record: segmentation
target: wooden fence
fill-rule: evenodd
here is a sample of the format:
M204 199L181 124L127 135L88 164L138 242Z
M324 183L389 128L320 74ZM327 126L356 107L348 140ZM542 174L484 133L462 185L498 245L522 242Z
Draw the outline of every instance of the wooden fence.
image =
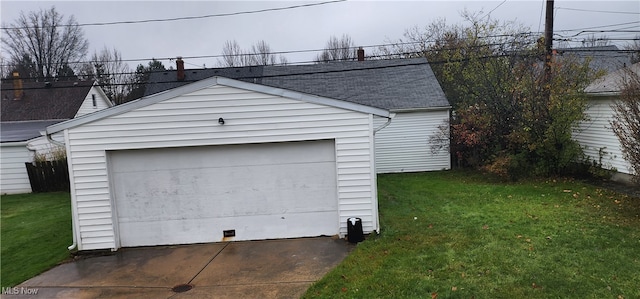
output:
M69 192L70 188L67 160L63 160L25 163L31 186L33 192L42 192L65 191Z

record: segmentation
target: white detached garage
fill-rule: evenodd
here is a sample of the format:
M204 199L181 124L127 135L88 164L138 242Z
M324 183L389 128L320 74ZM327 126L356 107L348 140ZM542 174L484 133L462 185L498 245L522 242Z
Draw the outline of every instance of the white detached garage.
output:
M48 127L47 134L64 132L70 172L74 239L79 250L104 249L135 246L181 244L233 240L248 240L346 234L346 218L361 217L365 234L379 229L373 144L374 133L373 116L389 117L389 112L382 109L219 77L213 77L89 115Z

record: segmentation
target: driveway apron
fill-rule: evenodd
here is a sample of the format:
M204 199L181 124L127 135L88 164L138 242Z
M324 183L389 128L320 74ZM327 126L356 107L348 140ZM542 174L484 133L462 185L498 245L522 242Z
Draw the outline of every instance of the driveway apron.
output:
M354 246L343 240L327 237L278 240L250 241L136 248L126 248L107 256L91 257L60 265L19 285L16 289L24 293L6 298L275 298L299 298L313 282L317 281L343 260Z

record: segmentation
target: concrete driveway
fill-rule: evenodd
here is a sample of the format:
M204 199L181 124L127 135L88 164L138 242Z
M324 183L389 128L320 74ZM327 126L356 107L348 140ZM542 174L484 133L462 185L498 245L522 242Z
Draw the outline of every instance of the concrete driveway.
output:
M343 260L354 246L343 240L327 237L293 239L218 243L121 249L113 255L92 257L60 265L23 283L15 288L21 295L7 297L12 298L194 298L299 298L312 283L318 280ZM177 292L171 289L185 284L193 287L189 291Z

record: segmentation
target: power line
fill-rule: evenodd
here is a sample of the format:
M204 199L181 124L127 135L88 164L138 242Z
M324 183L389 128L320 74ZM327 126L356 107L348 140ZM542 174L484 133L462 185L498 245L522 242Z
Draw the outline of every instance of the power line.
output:
M584 30L582 31L577 33L573 35L566 35L554 34L561 37L570 38L576 37L584 34L603 33L613 33L611 34L618 33L640 33L640 30ZM603 40L637 40L637 38L624 39L614 38L603 38Z
M588 27L573 29L555 30L564 32L569 31L578 31L591 29L595 29L607 27L613 27L627 25L636 24L640 24L640 21L632 21L634 22L629 22L614 24L606 25L602 25L598 26Z
M467 49L510 46L516 41L511 40L495 43L480 44L475 46L459 47L433 49L425 50L430 52L435 51L456 51L464 48ZM539 33L533 32L523 32L515 34L502 34L477 37L479 39L499 38L504 37L519 38L530 39L524 43L519 45L522 46L527 44L532 45L537 41L529 38ZM435 40L426 40L422 41L403 42L379 44L364 46L360 46L363 48L375 48L393 47L402 49L402 46L409 45L427 44L435 42ZM260 55L260 53L242 53L244 54L224 55L220 54L210 55L183 56L183 59L201 59L220 58L228 56ZM308 49L306 50L276 51L268 53L273 55L277 55L299 53L306 53L323 51L325 49ZM166 60L171 61L175 60L175 57L153 58L123 59L118 62L153 61L153 60L162 61ZM639 40L636 38L601 38L600 41L609 41L618 40L622 41ZM571 38L556 34L559 38L553 39L559 41L575 41ZM68 62L69 65L74 64L91 64L95 61L76 61L72 62ZM314 63L317 61L298 61L289 63L291 64ZM0 64L0 67L14 67L14 64ZM131 75L136 74L134 71L126 73L118 73L122 75ZM187 62L184 63L199 67L203 66ZM116 61L99 61L99 63L107 63ZM614 52L623 52L628 50L618 50ZM48 79L46 78L29 78L32 79ZM589 52L594 50L585 50ZM603 50L607 52L612 50ZM358 48L354 46L354 50Z
M435 61L427 61L427 59L420 55L424 55L424 51L415 51L411 52L406 52L372 56L368 56L369 58L392 57L408 57L412 56L416 58L420 57L424 58L424 62L406 63L398 65L388 66L360 67L352 69L348 69L320 71L301 72L289 74L282 74L239 77L234 79L270 78L275 77L285 77L305 75L323 74L334 73L382 69L399 67L417 65L434 65L455 62L464 62L471 61L475 59L485 60L487 59L505 57L521 57L525 58L538 56L533 54L519 54L511 53L491 55L479 56L471 58L467 58L451 59ZM51 87L43 87L23 88L24 90L35 89L66 88L70 88L68 86L62 87L49 86ZM148 82L144 84L172 83L181 82L197 82L195 81L179 81ZM260 65L254 65L256 66L232 67L228 67L232 69L239 68L264 67ZM147 73L162 73L171 71L173 70L155 70ZM111 86L132 85L131 83L117 83L115 84L110 84ZM136 73L120 73L111 75L121 75L134 74ZM35 79L40 79L38 78L20 78L24 80ZM7 92L13 88L6 88Z
M490 11L483 17L480 19L487 17L489 17L491 13L497 9L504 4L507 0L503 0L502 2L495 7Z
M538 28L538 32L540 32L540 29L541 25L544 12L544 8L546 0L542 0L542 3L540 13Z
M512 45L511 41L504 43L496 43L482 44L474 46L431 49L418 51L393 53L392 54L372 55L366 56L371 58L392 57L397 57L421 54L429 52L436 52L457 51L463 49L472 50L478 48L493 48L494 50L498 47ZM570 50L573 52L585 52L598 53L613 52L621 54L628 53L633 53L638 52L634 50L616 49L618 50L608 49L582 49L579 48ZM367 46L363 46L363 48L373 48L383 46L392 46L412 44L416 44L420 42L405 42L407 43L384 44ZM225 55L201 55L199 56L191 56L183 57L183 59L197 59L222 57ZM122 72L109 74L113 76L119 76L134 75L138 72L132 71L130 72ZM297 61L286 64L302 64L317 63L317 61ZM170 58L163 58L139 59L142 60L167 60L172 61L176 59L172 57ZM29 77L22 79L41 80L49 80L52 78L38 77ZM273 52L269 54L287 53L307 51L308 50L300 50L296 51ZM639 40L637 39L613 39L607 38L605 39L598 39L598 41L611 40ZM565 38L563 39L555 39L553 40L571 42L575 40ZM200 68L203 66L185 62L185 63ZM526 44L532 44L536 42L532 40ZM0 66L7 67L14 65L0 65ZM160 70L156 72L164 72L169 70ZM90 62L75 62L78 63L92 63ZM574 42L579 42L583 40L579 40ZM503 49L504 51L508 51L508 49ZM59 78L64 78L64 76L60 76ZM241 56L245 54L237 54ZM82 75L77 75L81 77Z
M471 61L475 59L485 60L488 59L513 56L523 57L524 58L538 56L536 55L525 55L503 54L497 55L489 55L470 58L465 58L442 60L430 62L424 57L424 62L405 63L396 65L386 66L359 67L351 69L328 70L322 71L312 71L283 74L248 76L236 77L231 79L238 80L260 78L273 78L299 76L322 74L341 73L354 72L366 70L376 70L393 68L410 66L427 65L434 65L455 62L464 62ZM143 85L154 84L179 83L191 83L201 81L199 80L188 80L180 81L176 80L172 80L156 82L144 82ZM44 89L67 88L76 88L76 86L71 87L67 86L55 86L53 85L48 87L23 87L22 90L37 90ZM403 55L407 56L414 55L419 55L423 53L421 50L416 52L412 52L398 53L386 55L381 55L376 57ZM133 85L130 83L117 83L109 85L113 86ZM169 70L157 70L148 73L160 73L169 72ZM2 90L9 91L16 90L13 88L6 88ZM25 80L33 78L21 78ZM298 78L292 78L295 80L301 80ZM254 67L262 67L260 66L252 66ZM244 68L242 67L234 67L237 68ZM251 66L246 66L247 68Z
M423 43L432 43L436 40L423 40L425 41L406 42L390 43L369 45L354 47L354 50L360 47L365 48L373 48L388 47L408 45L415 45ZM235 57L249 55L261 55L261 53L242 53L238 54L227 55L223 54L207 55L181 56L184 59L197 59L220 58L227 56ZM304 50L274 51L269 53L274 55L291 54L320 52L326 49L306 49ZM159 57L157 58L153 57L151 58L123 59L118 61L125 62L152 61L153 60L162 61L166 60L171 61L175 60L175 57ZM484 39L502 37L514 37L512 36L526 37L535 33L530 32L525 32L512 35L508 34L477 37L480 39ZM67 64L89 64L95 61L84 60L82 61L75 61L67 62ZM477 47L502 45L508 43L494 43L490 44L485 44L476 46L472 46L472 48ZM13 66L13 64L0 64L0 66L5 67ZM107 61L103 60L100 63L116 62L114 61ZM449 50L458 49L460 48L449 48L443 50ZM313 60L308 62L314 62Z
M640 15L640 12L631 12L615 11L595 10L584 9L572 8L557 7L557 9L562 10L578 11L585 12L607 13L616 14L623 14L636 15Z
M439 65L448 63L465 62L476 60L483 60L507 57L531 58L540 57L540 53L528 53L522 54L514 52L500 54L479 56L470 58L448 59L444 60L430 61L425 60L424 62L406 63L398 65L387 66L360 67L352 69L300 72L296 73L237 77L232 79L237 80L259 78L290 77L295 76L323 74L350 72L366 70L374 70L416 65ZM378 58L391 57L395 58L402 57L423 57L425 51L414 51L410 52L405 52L388 54L374 55L366 56L369 58ZM568 54L575 52L605 52L628 53L635 53L635 50L580 49L562 49ZM186 80L182 81L172 80L167 81L155 82L144 82L143 85L154 84L177 83L192 83L199 80ZM39 87L23 88L23 90L31 90L61 88L75 88L67 86L52 86L48 87ZM114 83L109 86L130 86L135 85L135 83ZM259 67L264 67L259 64L254 66L232 67L225 67L230 69ZM155 70L146 73L164 73L176 70ZM117 73L111 75L131 75L137 73ZM44 78L20 78L24 80L35 79L46 79ZM2 89L8 91L14 90L13 88ZM279 65L269 65L276 67ZM294 80L300 80L298 77ZM598 54L594 54L596 57ZM606 57L610 57L608 54Z
M101 26L115 25L132 24L152 23L157 22L166 22L187 20L204 19L209 18L224 17L242 15L255 14L267 12L288 10L293 9L310 7L344 2L347 0L334 0L332 1L328 1L317 3L305 4L282 7L237 12L227 13L213 14L198 16L192 16L171 18L155 19L124 21L102 22L78 24L58 24L55 26L64 27L70 27ZM6 30L19 29L26 29L41 28L43 27L31 26L24 26L22 27L0 27L0 29Z

